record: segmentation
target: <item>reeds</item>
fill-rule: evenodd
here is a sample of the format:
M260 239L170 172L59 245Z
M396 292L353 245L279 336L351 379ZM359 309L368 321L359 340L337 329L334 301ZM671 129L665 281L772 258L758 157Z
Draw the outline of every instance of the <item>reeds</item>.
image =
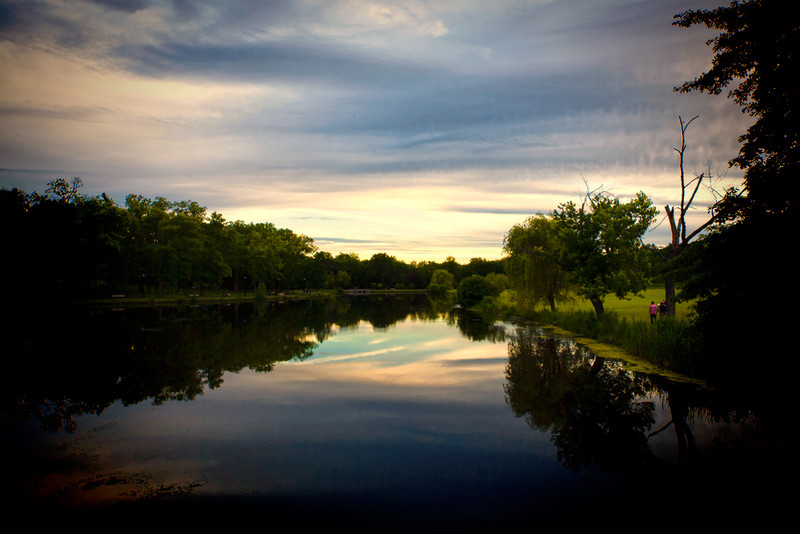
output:
M592 311L580 311L552 312L548 310L537 310L531 318L542 323L554 325L578 335L584 336L619 347L631 354L664 368L691 375L699 370L700 355L696 341L693 336L690 323L686 320L669 317L658 318L654 323L621 317L616 312L608 312L600 319Z

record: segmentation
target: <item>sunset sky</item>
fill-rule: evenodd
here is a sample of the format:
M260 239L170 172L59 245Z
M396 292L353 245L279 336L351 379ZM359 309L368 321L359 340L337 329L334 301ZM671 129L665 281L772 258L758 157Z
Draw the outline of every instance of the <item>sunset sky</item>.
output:
M363 260L380 251L407 261L501 257L504 233L531 214L549 211L591 189L605 189L625 200L641 189L661 208L679 202L679 114L686 120L699 115L688 131L686 172L692 176L710 169L718 189L739 183L740 173L728 166L750 121L724 96L676 94L672 88L709 69L712 51L704 42L714 35L703 28L673 28L673 15L689 9L713 9L728 2L703 0L357 1L338 0L212 1L172 0L0 0L0 187L44 192L50 179L81 177L84 195L106 193L122 206L128 193L195 201L231 221L266 222L310 236L323 252L356 252ZM669 232L662 214L644 240L666 245ZM705 191L689 225L705 219L710 193Z

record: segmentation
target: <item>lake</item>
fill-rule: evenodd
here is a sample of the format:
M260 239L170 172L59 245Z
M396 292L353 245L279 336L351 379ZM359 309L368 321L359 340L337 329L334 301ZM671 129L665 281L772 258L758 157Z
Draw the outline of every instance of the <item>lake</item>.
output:
M581 346L530 325L488 320L417 295L408 297L370 296L278 302L125 308L48 307L8 314L4 321L6 383L2 403L5 507L53 518L113 515L130 521L158 514L197 518L224 513L265 518L277 526L289 521L293 528L347 526L350 531L466 531L553 525L615 525L638 529L664 526L779 525L792 509L784 482L794 483L786 420L787 403L742 388L732 392L630 371L620 362L599 358Z

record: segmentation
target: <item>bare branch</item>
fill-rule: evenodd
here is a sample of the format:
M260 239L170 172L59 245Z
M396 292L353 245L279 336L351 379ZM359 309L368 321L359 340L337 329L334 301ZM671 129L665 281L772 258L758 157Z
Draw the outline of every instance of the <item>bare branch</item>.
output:
M690 240L716 221L716 218L712 216L711 218L692 232L686 237L684 239L684 244Z
M702 173L687 182L684 169L686 146L686 132L690 124L700 116L696 115L686 122L679 115L679 120L681 132L681 141L680 148L673 148L679 154L679 164L681 188L681 197L677 221L675 217L675 209L665 205L665 211L670 224L673 248L685 245L689 240L709 225L710 221L687 236L686 214L690 210L700 188L704 182L705 178L710 177L711 173ZM687 192L692 185L694 186L687 200Z

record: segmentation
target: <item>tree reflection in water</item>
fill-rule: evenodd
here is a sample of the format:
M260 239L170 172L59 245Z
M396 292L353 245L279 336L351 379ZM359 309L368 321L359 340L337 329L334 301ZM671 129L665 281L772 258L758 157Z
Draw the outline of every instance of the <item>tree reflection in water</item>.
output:
M278 362L307 359L319 344L332 335L332 328L345 328L366 320L376 328L386 328L412 314L419 320L434 319L423 295L409 299L364 297L283 302L267 302L133 308L121 310L75 306L35 308L23 313L9 314L1 324L7 375L16 377L0 394L0 414L5 421L38 420L47 431L75 431L75 418L87 414L99 415L116 402L126 406L147 402L157 405L170 401L192 400L222 385L224 373L248 369L260 372L271 372Z
M470 341L508 343L506 369L497 366L488 400L504 434L490 437L490 443L502 442L511 427L517 440L520 424L505 425L505 416L511 417L496 389L504 382L505 403L532 428L549 434L562 470L547 447L546 460L572 483L572 472L619 475L635 484L621 484L625 495L613 494L601 482L591 497L599 518L624 501L626 520L633 518L634 499L639 499L639 519L650 520L655 508L669 502L677 517L683 503L695 502L721 510L756 509L778 517L788 497L771 479L784 474L794 451L785 416L794 404L774 402L775 394L741 395L752 390L740 387L730 399L717 391L702 391L654 376L627 372L620 363L596 357L571 341L547 335L533 327L497 323L464 310L454 310L451 302L429 302L425 297L407 299L371 297L320 300L119 310L42 308L33 313L12 313L2 324L6 370L10 378L0 397L2 421L39 421L48 431L73 430L81 414L100 414L116 403L126 406L141 403L162 404L172 400L190 400L221 386L226 374L246 370L267 374L286 360L304 360L336 332L368 322L378 331L406 319L420 322L444 319ZM579 495L562 495L535 467L519 481L516 464L505 495L517 496L525 507L519 517L527 522L533 503L541 513L573 515ZM21 447L11 452L18 480L33 480L29 468L47 470L51 465L32 457L27 463L19 460L26 451ZM537 454L528 455L528 444L540 441L522 425L522 458L522 467L536 465ZM159 492L192 490L198 479L189 478L185 485L157 487ZM487 485L478 499L498 498L497 487ZM504 443L502 455L488 457L502 466L508 457ZM109 482L118 486L118 472L102 472ZM431 452L425 440L422 457ZM433 473L443 466L431 463Z
M705 519L716 525L730 521L729 510L750 510L749 515L740 517L737 524L766 525L785 515L789 495L776 483L793 464L793 451L787 440L786 419L775 415L785 412L787 404L771 400L781 396L766 385L751 384L747 390L735 389L703 388L653 375L626 371L620 363L602 359L569 340L547 335L533 327L520 327L510 336L505 391L506 401L516 416L523 417L532 428L549 433L561 463L567 468L590 475L596 472L617 474L632 482L624 497L629 515L637 505L642 518L649 518L656 503L669 503L669 510L679 518L684 503L695 503L712 512ZM661 421L655 426L656 408L662 408ZM764 391L764 385L771 395L746 393ZM658 450L652 444L660 439ZM672 444L668 452L663 445Z
M561 463L574 471L601 469L605 471L641 476L656 468L659 462L648 447L646 432L654 422L654 406L652 401L645 400L646 380L629 373L619 365L594 356L585 349L568 340L543 335L534 328L519 328L509 343L505 391L507 402L517 416L523 417L532 428L550 432Z

